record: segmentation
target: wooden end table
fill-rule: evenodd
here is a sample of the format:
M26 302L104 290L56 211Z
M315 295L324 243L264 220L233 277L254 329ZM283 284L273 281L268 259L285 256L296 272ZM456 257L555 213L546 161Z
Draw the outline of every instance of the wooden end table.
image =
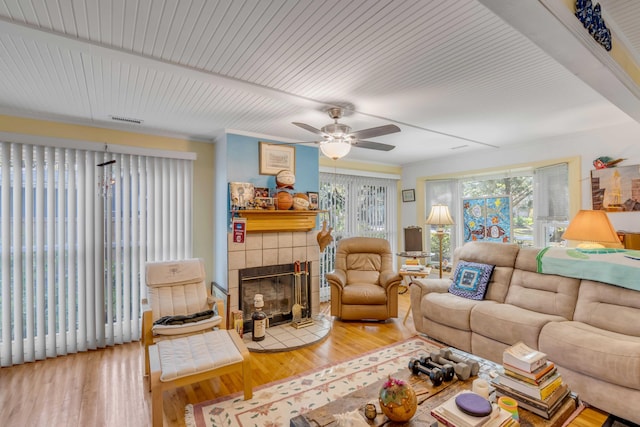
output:
M413 279L418 278L425 278L429 276L431 271L431 267L424 267L422 271L399 270L398 274L402 277L405 283L401 285L405 290L399 294L406 293L410 286ZM409 314L411 310L411 299L409 302L409 306L403 320L403 325L405 324Z

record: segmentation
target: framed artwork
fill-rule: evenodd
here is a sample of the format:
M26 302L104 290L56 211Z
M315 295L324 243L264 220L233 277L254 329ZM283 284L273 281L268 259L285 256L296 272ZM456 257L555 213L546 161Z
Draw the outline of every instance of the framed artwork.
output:
M619 212L640 211L640 165L624 166L591 170L592 210L605 210L611 212Z
M405 189L407 190L402 190L402 201L405 202L414 202L415 200L415 189Z
M464 241L486 241L501 242L505 243L511 241L511 201L509 196L469 198L463 200L463 211Z
M270 197L270 193L269 188L265 187L255 187L254 189L255 197L258 198L266 198Z
M312 210L318 209L319 205L319 194L316 192L307 192L307 195L309 199L309 209Z
M292 171L295 175L295 146L291 145L277 144L272 144L260 141L259 151L259 173L262 175L276 175L281 171L286 169Z
M275 199L271 197L256 197L254 200L254 205L256 209L275 209Z
M229 182L230 204L232 209L244 209L248 207L252 206L255 195L254 191L254 187L252 183L240 182Z

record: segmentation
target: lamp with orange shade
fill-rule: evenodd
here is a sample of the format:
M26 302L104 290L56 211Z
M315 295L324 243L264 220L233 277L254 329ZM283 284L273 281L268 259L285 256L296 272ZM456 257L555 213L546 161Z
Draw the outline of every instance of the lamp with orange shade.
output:
M580 210L573 219L562 236L563 240L578 241L577 247L587 249L609 247L622 247L618 234L609 220L605 211L595 210Z

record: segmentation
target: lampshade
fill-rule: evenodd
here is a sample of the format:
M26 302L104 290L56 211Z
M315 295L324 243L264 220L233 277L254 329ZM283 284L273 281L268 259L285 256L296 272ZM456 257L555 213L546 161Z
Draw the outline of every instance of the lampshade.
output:
M337 139L320 143L320 148L323 154L328 157L334 160L340 159L345 156L349 153L351 148L351 144L347 141L342 139Z
M591 243L601 244L620 245L620 240L616 231L609 220L605 211L597 210L580 210L570 223L566 230L562 236L563 239ZM603 245L595 245L601 247Z
M451 225L455 223L450 215L448 205L437 204L432 206L431 211L426 221L426 224L437 225Z

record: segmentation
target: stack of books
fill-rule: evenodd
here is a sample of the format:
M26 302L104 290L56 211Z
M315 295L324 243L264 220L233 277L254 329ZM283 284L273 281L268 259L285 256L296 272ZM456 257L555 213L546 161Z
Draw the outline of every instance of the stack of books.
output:
M511 414L494 404L493 410L489 415L481 416L474 416L464 412L456 405L455 398L460 394L470 392L464 391L457 394L442 404L432 410L431 414L438 422L438 427L505 427L515 425L515 420L512 419Z
M505 350L503 357L504 371L491 381L496 391L496 397L507 396L516 400L519 406L546 419L551 419L561 407L570 394L569 388L563 381L553 362L547 360L546 354L531 348L520 342Z

